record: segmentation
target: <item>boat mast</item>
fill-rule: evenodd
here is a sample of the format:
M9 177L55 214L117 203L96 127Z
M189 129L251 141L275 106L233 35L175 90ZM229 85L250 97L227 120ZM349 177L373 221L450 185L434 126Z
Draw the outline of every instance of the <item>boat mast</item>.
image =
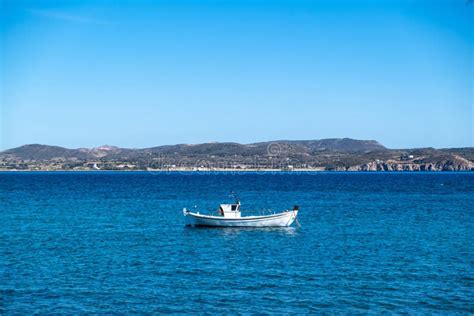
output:
M233 191L231 191L231 195L235 198L236 202L235 200L235 204L239 204L240 206L240 199L238 195Z

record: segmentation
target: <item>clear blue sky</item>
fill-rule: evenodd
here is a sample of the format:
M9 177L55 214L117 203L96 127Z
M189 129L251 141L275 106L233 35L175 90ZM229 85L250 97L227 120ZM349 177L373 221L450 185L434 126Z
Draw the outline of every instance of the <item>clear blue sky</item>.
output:
M250 142L283 139L314 139L340 137L377 140L390 148L473 146L474 5L463 0L389 1L286 0L154 1L41 1L1 0L0 33L1 38L0 61L0 150L30 143L41 143L75 148L98 146L104 144L138 148L165 144L222 141Z

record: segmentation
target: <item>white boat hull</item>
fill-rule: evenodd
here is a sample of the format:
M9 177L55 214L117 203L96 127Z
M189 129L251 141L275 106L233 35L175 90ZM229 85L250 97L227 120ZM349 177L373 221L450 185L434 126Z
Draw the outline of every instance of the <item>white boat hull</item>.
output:
M231 218L225 218L221 216L215 216L205 215L184 211L184 215L186 219L186 226L200 226L223 227L288 227L294 222L297 216L298 212L297 210L292 210L270 215L260 216L250 216Z

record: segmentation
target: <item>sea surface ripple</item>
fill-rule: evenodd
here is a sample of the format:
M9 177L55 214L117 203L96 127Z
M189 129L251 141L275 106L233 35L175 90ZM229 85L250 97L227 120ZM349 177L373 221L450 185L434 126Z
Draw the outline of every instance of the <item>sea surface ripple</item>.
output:
M474 173L468 173L258 173L224 174L117 172L40 173L0 173L0 314L155 313L261 313L265 314L364 313L394 312L399 313L451 313L472 314L474 310ZM300 205L300 228L244 229L189 228L184 226L182 207L195 208L203 212L231 199L228 194L231 190L239 192L243 209L278 211Z

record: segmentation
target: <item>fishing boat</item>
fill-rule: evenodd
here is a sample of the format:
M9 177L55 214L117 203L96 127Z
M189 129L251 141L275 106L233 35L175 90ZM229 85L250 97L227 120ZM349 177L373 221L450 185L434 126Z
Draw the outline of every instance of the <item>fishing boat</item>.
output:
M186 208L183 209L183 213L186 221L186 226L198 226L221 227L288 227L296 220L299 208L296 204L292 210L287 210L277 213L268 214L262 215L242 216L240 208L241 205L238 199L234 204L221 204L218 211L213 214L201 214L198 212L192 212Z

